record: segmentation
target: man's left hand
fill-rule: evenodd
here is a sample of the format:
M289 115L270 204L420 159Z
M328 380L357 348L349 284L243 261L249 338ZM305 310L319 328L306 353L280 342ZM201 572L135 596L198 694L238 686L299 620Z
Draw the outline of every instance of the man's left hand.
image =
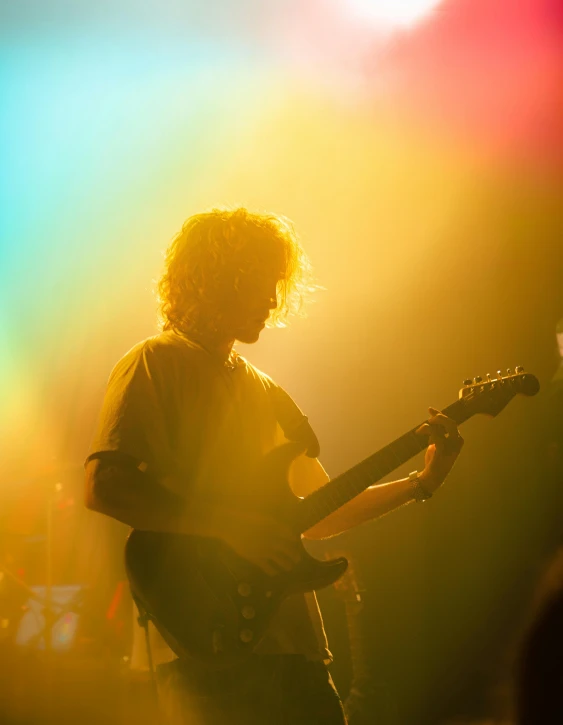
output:
M431 417L416 432L420 435L428 436L430 444L426 450L425 459L425 467L419 476L422 486L431 493L441 486L454 464L460 452L464 442L454 421L431 406L429 410Z

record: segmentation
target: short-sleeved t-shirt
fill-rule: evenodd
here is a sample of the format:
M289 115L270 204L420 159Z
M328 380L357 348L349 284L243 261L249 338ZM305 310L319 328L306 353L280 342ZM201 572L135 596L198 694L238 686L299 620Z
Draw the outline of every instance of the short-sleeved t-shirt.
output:
M285 391L241 356L236 356L232 365L178 333L168 331L137 344L119 361L111 373L98 425L88 458L105 451L116 451L132 457L142 470L147 470L157 480L181 496L190 491L200 491L223 502L237 499L237 490L246 473L255 467L263 455L287 439L295 439L294 431L308 425L303 414ZM303 654L309 659L330 660L320 613L314 593L290 596L282 604L256 652L267 654ZM302 491L311 491L327 482L327 475L318 460L301 455L290 469L290 484ZM175 656L154 630L150 635L156 663L171 660ZM141 640L139 631L135 636L133 660L139 653Z

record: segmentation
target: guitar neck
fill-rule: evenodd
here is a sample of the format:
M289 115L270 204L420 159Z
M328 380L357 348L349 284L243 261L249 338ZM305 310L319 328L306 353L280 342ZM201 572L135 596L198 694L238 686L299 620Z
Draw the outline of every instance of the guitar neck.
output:
M299 529L303 533L357 496L368 487L387 475L427 447L428 443L426 436L417 435L416 432L422 423L417 426L346 472L338 476L302 500ZM473 415L466 405L464 399L461 398L443 410L444 414L453 419L459 426Z

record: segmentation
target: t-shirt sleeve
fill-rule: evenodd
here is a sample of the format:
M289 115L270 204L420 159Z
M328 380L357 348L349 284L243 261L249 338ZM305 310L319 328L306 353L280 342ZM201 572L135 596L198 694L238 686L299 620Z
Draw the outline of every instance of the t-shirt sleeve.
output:
M305 496L311 493L327 483L329 479L328 475L317 457L320 451L320 446L317 438L307 418L288 393L282 388L274 384L271 390L278 426L277 444L286 441L301 441L307 445L307 450L293 461L289 473L289 479L290 487L296 495Z
M173 446L170 434L171 401L168 391L170 387L170 376L166 370L166 359L155 350L151 350L147 343L142 343L131 350L118 362L110 375L98 424L87 461L104 452L117 452L131 458L141 470L146 470L159 477L166 475L174 468Z
M307 446L306 455L312 458L316 458L319 454L320 448L319 442L309 422L307 417L284 389L272 382L270 390L273 405L276 418L287 440L294 441L301 441Z

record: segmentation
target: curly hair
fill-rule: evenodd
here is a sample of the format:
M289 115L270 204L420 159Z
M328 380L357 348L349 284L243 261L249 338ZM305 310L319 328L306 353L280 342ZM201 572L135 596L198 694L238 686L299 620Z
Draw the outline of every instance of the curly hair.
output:
M266 265L279 264L280 278L277 287L277 306L270 314L268 326L285 327L291 314L300 314L306 299L316 286L312 283L311 264L299 241L291 221L284 217L270 213L255 213L241 207L236 209L218 208L189 217L166 250L164 270L157 287L159 322L162 330L191 331L209 331L217 329L222 312L221 294L228 288L236 289L241 274L259 274Z

